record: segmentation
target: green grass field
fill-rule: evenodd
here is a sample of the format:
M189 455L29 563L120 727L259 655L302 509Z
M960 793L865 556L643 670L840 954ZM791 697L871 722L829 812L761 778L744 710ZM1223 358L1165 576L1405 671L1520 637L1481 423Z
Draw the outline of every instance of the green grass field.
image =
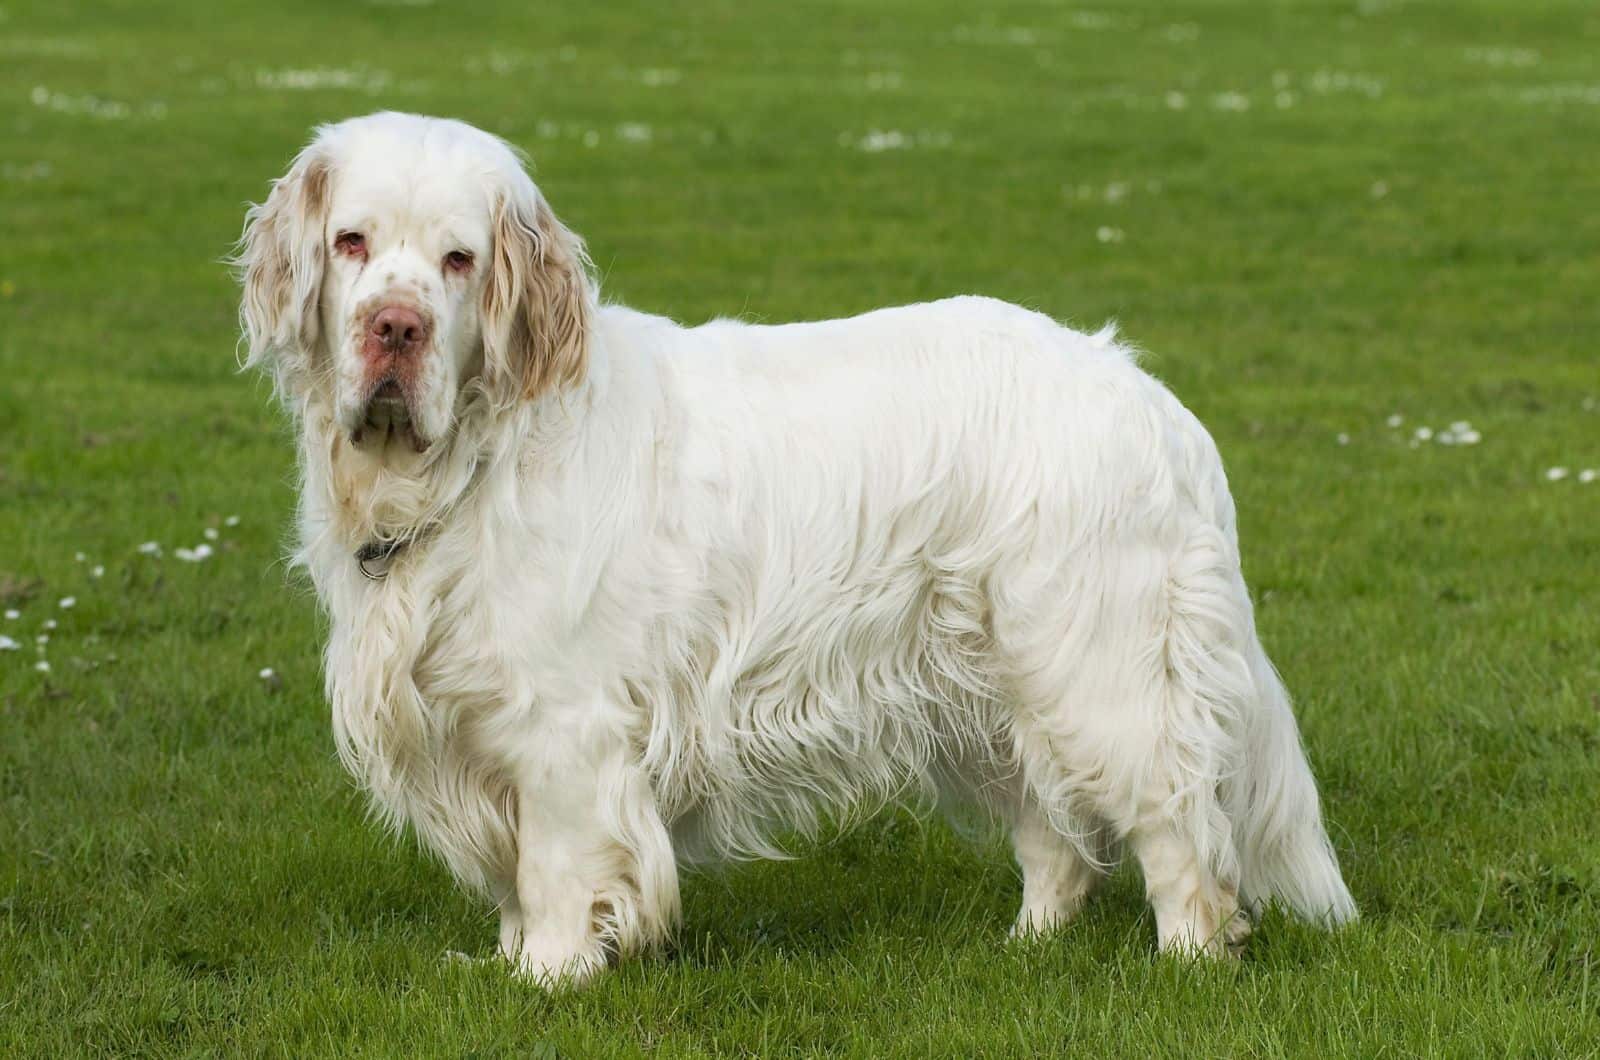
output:
M1583 469L1600 467L1600 10L1581 0L1048 3L705 4L676 15L647 4L289 3L0 2L0 603L11 650L0 650L0 1056L594 1055L1570 1056L1600 1053L1600 483ZM716 314L779 322L972 291L1008 298L1086 327L1112 317L1216 435L1229 466L1263 638L1293 690L1339 852L1365 920L1335 937L1269 918L1240 962L1203 966L1158 957L1137 873L1125 868L1065 935L1036 946L1004 943L1020 887L1003 846L967 846L942 825L893 814L788 861L687 878L679 943L580 992L550 998L491 963L448 963L445 952L492 953L495 923L421 852L380 832L334 758L319 670L320 620L307 585L282 563L293 496L289 439L261 381L235 374L235 288L220 261L256 200L317 123L385 107L461 116L525 146L555 207L589 240L609 297L694 322ZM1440 444L1453 421L1470 421L1478 444Z

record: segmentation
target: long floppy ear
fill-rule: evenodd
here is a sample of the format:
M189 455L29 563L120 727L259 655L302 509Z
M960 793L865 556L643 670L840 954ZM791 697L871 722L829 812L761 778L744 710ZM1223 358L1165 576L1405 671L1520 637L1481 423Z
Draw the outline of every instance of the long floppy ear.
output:
M232 261L242 286L240 320L248 346L244 366L264 368L274 376L280 392L305 379L320 329L318 305L326 254L323 228L327 211L330 167L326 151L318 141L302 151L285 175L274 182L266 201L247 210L245 227Z
M582 379L587 367L589 334L595 298L589 274L590 262L581 239L561 223L531 183L523 178L495 201L491 274L484 289L482 310L486 389L502 407L537 395L548 388L565 387Z

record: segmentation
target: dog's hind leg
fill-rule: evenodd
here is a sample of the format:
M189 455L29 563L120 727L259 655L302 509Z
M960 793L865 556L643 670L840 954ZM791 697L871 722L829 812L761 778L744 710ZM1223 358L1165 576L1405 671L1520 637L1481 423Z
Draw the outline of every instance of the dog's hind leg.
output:
M1127 729L1126 759L1139 782L1128 792L1134 812L1128 831L1129 844L1141 866L1163 950L1222 955L1244 941L1250 925L1240 906L1241 860L1221 789L1243 767L1247 750L1242 734L1256 694L1244 650L1248 647L1250 606L1231 542L1219 528L1196 521L1168 562L1164 582L1147 609L1152 620L1145 637L1145 724Z
M1159 538L1115 542L1100 550L1063 596L1086 602L1083 607L1052 612L1042 605L1024 621L1003 625L1019 704L1014 729L1018 756L1033 793L1051 815L1098 819L1134 854L1143 872L1161 949L1222 955L1243 935L1245 920L1238 915L1241 871L1233 829L1220 789L1243 761L1242 711L1255 692L1241 648L1248 601L1223 534L1198 524L1176 542Z
M1015 856L1023 877L1022 906L1011 932L1015 938L1049 934L1069 924L1103 874L1103 867L1086 855L1082 844L1088 837L1076 841L1062 834L1048 819L1032 796L1027 794L1011 826L1011 840Z

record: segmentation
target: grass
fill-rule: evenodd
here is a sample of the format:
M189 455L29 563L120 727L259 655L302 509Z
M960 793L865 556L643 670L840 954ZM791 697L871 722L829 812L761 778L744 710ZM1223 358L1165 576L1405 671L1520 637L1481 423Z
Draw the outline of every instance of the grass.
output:
M1577 478L1600 461L1594 252L1600 235L1600 15L1580 0L1113 3L1090 10L1042 3L707 4L673 15L655 5L276 4L4 1L0 27L0 589L20 651L0 653L0 1055L1038 1055L1595 1055L1600 1037L1600 651L1600 486ZM686 319L819 317L959 292L994 293L1087 326L1113 316L1217 436L1230 468L1263 635L1294 692L1336 840L1365 920L1335 937L1272 919L1241 962L1199 967L1157 957L1136 873L1123 871L1064 937L1030 948L1001 942L1020 890L1004 852L893 813L792 861L688 878L677 948L554 999L486 964L447 964L444 951L491 952L494 924L412 845L380 835L334 759L318 669L320 622L307 588L280 563L292 496L290 448L262 384L234 374L235 292L218 257L314 123L382 107L460 115L529 148L547 194L592 246L611 297ZM1407 445L1415 427L1460 420L1482 432L1477 446ZM193 565L172 556L217 526L216 556Z

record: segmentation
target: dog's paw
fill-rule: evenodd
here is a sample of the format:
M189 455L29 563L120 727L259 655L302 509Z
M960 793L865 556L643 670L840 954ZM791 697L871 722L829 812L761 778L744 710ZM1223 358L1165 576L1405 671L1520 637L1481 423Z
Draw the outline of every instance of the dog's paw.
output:
M1024 909L1013 924L1008 933L1008 940L1023 943L1045 939L1062 931L1075 919L1076 910L1065 912L1056 910Z
M591 980L607 966L603 959L586 954L542 954L526 947L512 958L513 973L519 978L536 984L551 992L582 986Z
M1241 956L1252 932L1253 925L1249 917L1242 909L1232 915L1225 925L1222 934L1222 940L1226 954L1235 957Z

